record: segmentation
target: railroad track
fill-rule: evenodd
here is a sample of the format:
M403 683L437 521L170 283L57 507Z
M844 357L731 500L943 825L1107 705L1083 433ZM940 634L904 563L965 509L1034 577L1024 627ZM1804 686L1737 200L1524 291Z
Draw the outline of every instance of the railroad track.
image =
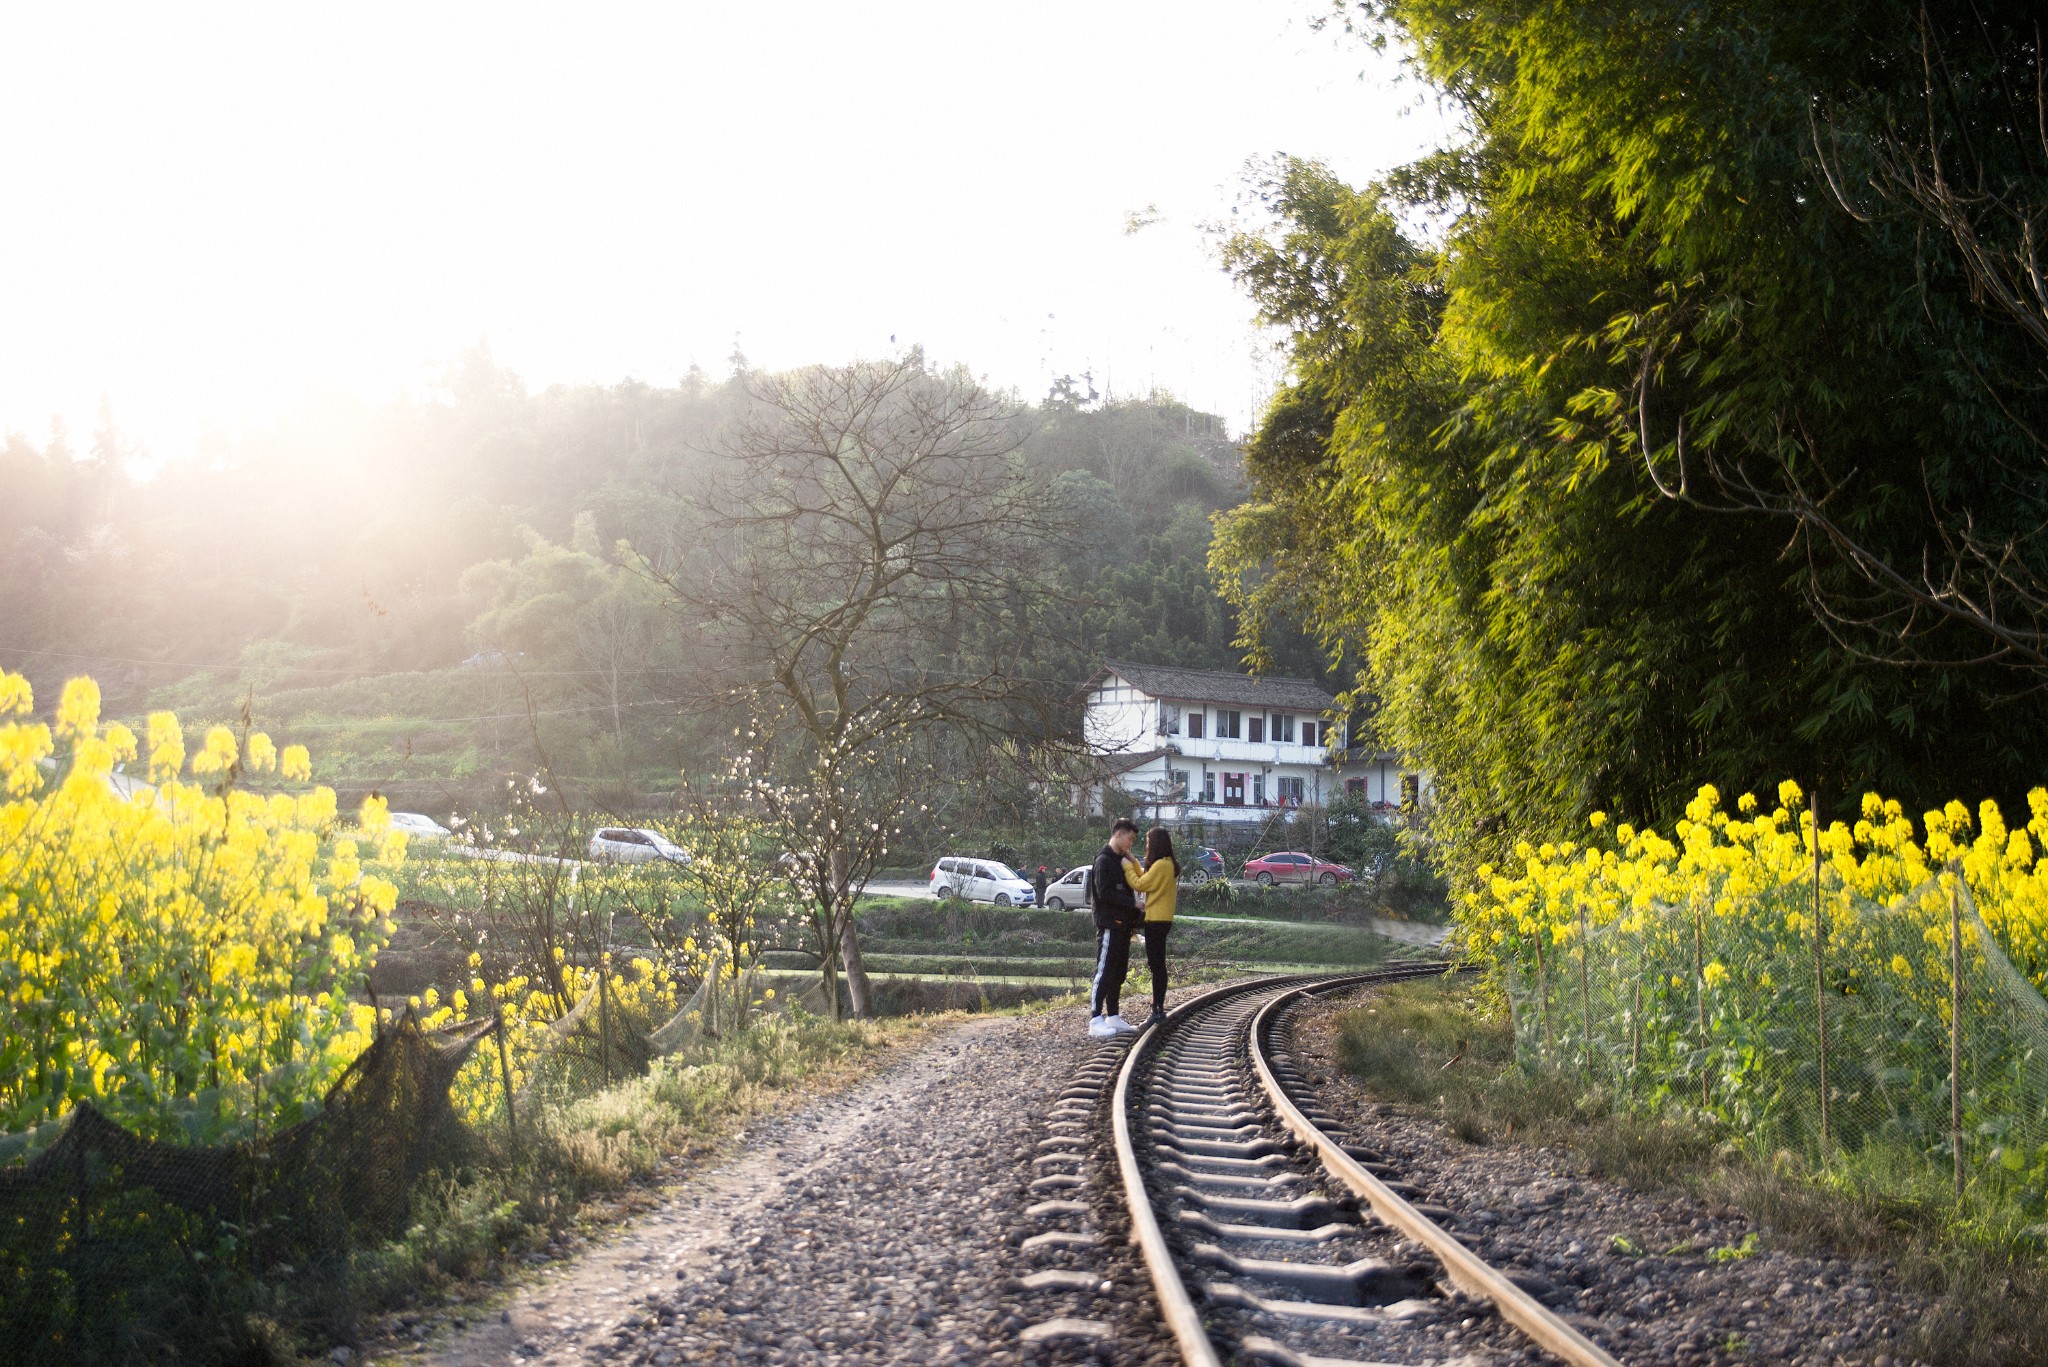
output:
M1345 987L1442 974L1443 964L1415 964L1357 974L1264 980L1217 989L1177 1008L1163 1025L1147 1029L1121 1057L1112 1108L1116 1155L1132 1225L1166 1320L1189 1367L1262 1362L1284 1367L1374 1367L1444 1361L1447 1317L1470 1324L1490 1308L1544 1354L1575 1367L1622 1367L1616 1360L1469 1250L1430 1216L1451 1214L1417 1201L1382 1155L1345 1142L1337 1121L1320 1109L1293 1062L1287 1015L1308 996Z

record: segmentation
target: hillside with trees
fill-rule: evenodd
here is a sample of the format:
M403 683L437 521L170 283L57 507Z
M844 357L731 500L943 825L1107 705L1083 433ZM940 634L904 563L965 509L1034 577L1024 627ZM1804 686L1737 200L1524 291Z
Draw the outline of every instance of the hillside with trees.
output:
M635 382L531 392L479 348L450 371L435 396L376 409L339 405L303 410L272 429L219 440L197 460L149 468L107 415L82 453L60 429L40 443L11 432L0 450L0 483L17 492L0 511L0 646L47 697L78 673L99 678L113 716L169 706L194 719L241 719L314 747L326 781L438 810L496 805L508 778L545 767L594 804L623 809L663 802L681 769L722 755L734 721L728 687L683 585L661 577L688 562L693 526L721 472L726 439L766 378L741 362L722 380L694 373L665 388ZM1240 451L1220 420L1165 395L1107 400L1084 378L1063 382L1036 406L999 395L1021 475L1032 482L1059 544L1052 575L1035 589L1046 626L1008 644L1007 667L1057 690L1080 683L1105 653L1217 668L1235 665L1238 624L1207 576L1211 515L1241 498ZM1287 666L1314 673L1319 657L1294 636Z

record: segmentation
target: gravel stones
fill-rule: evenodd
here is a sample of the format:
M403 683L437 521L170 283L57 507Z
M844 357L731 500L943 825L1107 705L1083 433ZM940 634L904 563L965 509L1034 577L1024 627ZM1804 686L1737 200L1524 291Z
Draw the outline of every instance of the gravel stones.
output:
M455 1367L513 1363L1014 1364L1178 1362L1140 1261L1115 1220L1121 1193L1104 1185L1107 1088L1122 1042L1089 1040L1083 1011L1064 1010L1037 1016L971 1020L853 1089L757 1127L746 1154L686 1182L667 1205L512 1306L506 1324L487 1325L447 1345L437 1360ZM621 1279L628 1264L646 1275Z
M1454 1213L1438 1220L1468 1246L1626 1363L1711 1367L1761 1363L1808 1367L1851 1363L1906 1367L1912 1358L1901 1339L1932 1307L1928 1299L1890 1284L1879 1269L1842 1258L1799 1255L1757 1246L1757 1229L1737 1211L1676 1194L1637 1191L1580 1173L1569 1153L1510 1144L1470 1146L1434 1119L1374 1100L1334 1063L1334 1015L1356 999L1347 997L1305 1008L1294 1020L1295 1057L1348 1138L1384 1154L1430 1203Z
M1141 1268L1121 1245L1062 1240L1023 1246L1036 1235L1097 1233L1079 1195L1090 1186L1088 1150L1070 1150L1067 1164L1038 1164L1060 1108L1084 1126L1091 1120L1069 1082L1104 1045L1086 1038L1082 1013L1066 1011L1043 1017L979 1023L952 1039L949 1062L862 1128L857 1140L821 1157L804 1181L738 1227L724 1265L737 1273L730 1285L699 1277L664 1300L670 1321L621 1346L625 1362L706 1362L987 1363L1171 1360ZM730 1332L744 1318L746 1334Z

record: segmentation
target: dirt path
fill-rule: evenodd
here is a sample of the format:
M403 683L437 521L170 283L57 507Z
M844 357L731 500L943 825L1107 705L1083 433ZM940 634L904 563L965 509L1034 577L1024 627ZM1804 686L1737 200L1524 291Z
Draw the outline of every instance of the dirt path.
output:
M758 1213L787 1190L842 1156L866 1126L942 1076L959 1050L978 1037L1015 1025L1015 1021L993 1018L967 1022L845 1092L764 1123L756 1134L739 1136L744 1149L716 1166L696 1173L668 1193L659 1208L624 1223L610 1239L573 1260L545 1270L496 1315L429 1349L389 1360L449 1367L498 1367L509 1362L545 1365L588 1362L591 1349L612 1344L619 1330L643 1319L649 1294L668 1291L704 1267L710 1254L727 1243L738 1220Z
M925 1046L846 1091L761 1123L730 1158L693 1172L651 1211L623 1222L612 1238L539 1275L483 1320L371 1358L408 1367L495 1367L593 1363L879 1363L1166 1362L1171 1356L1138 1259L1118 1238L1084 1234L1097 1226L1091 1215L1047 1212L1041 1139L1055 1098L1100 1046L1087 1038L1083 1012L1064 1010L1040 1016L979 1018L934 1035ZM1081 1245L1026 1245L1031 1236L1062 1227L1083 1231ZM1085 1333L1043 1342L1043 1325L1083 1322Z

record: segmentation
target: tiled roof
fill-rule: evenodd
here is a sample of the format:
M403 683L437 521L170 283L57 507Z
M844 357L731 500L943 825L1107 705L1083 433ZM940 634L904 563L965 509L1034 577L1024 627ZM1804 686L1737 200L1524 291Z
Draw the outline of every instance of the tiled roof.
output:
M1289 678L1255 678L1233 672L1146 665L1107 660L1083 688L1084 694L1113 674L1152 697L1186 702L1219 703L1249 708L1323 714L1335 706L1333 697L1311 681Z
M1097 764L1101 771L1110 775L1127 773L1142 767L1165 755L1179 753L1170 747L1163 747L1135 753L1114 753L1097 758Z

